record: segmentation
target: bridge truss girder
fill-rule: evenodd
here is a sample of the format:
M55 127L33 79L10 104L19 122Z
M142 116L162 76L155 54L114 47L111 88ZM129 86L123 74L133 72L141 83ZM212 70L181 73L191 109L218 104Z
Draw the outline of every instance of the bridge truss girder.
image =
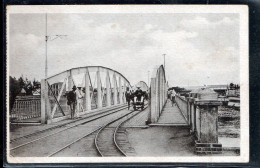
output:
M162 65L155 67L152 74L150 82L150 111L149 115L148 120L150 123L154 123L157 122L160 116L164 106L167 100L167 96L168 84L166 80L165 73L165 71L163 65Z
M78 86L85 88L84 99L83 97L84 106L82 110L84 113L92 111L93 101L95 105L97 110L100 109L108 108L111 106L121 105L127 102L124 95L126 88L131 86L129 81L120 73L112 69L106 67L98 66L88 66L84 67L73 68L47 78L41 80L41 123L49 123L54 121L54 117L58 110L63 114L63 116L68 118L64 112L69 110L67 103L63 101L63 105L61 105L61 97L64 96L64 91L69 91L72 89L73 85ZM81 74L83 76L81 85L77 84L74 77ZM50 99L53 99L53 104L51 105ZM55 86L58 85L58 87Z

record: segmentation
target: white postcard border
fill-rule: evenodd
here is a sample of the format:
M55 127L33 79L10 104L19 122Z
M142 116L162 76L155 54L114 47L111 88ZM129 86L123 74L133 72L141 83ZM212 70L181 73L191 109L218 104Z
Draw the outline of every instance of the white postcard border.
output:
M23 5L12 5L7 7L7 56L6 60L7 70L7 75L6 79L7 83L6 93L7 93L6 105L7 111L6 116L7 120L7 161L10 163L127 163L131 162L134 163L141 162L145 163L152 162L169 162L174 163L187 162L214 163L212 162L234 163L245 163L249 161L249 63L249 58L248 13L248 5L62 5L38 6L33 5L29 6ZM9 63L9 45L8 41L9 37L9 15L14 13L238 13L240 16L240 74L241 108L240 112L241 116L241 124L240 131L241 129L240 144L240 156L207 156L179 157L109 157L105 158L97 157L55 157L51 158L43 157L10 157L9 152L10 147L8 142L10 141L9 124L9 98Z

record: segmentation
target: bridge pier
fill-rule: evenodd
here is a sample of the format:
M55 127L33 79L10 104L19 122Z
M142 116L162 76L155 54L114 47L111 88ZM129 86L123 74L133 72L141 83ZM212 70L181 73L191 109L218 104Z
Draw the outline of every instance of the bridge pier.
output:
M218 141L218 108L222 103L217 99L218 97L217 93L216 93L212 90L206 88L206 89L200 89L196 95L196 98L192 97L194 98L189 99L188 103L190 112L189 112L191 120L191 130L194 131L197 138L196 142L195 151L198 154L212 154L222 153L222 146Z
M222 103L218 101L218 97L217 93L210 89L206 88L207 89L200 89L190 95L190 97L186 98L180 95L176 95L176 103L181 111L188 125L190 125L190 131L193 132L197 140L195 142L195 152L198 154L203 154L222 153L222 145L218 141L218 108Z

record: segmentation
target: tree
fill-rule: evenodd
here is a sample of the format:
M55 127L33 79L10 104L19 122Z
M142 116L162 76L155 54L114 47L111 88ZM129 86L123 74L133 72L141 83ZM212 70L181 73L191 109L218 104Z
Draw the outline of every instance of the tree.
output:
M11 110L12 108L16 97L21 91L23 88L26 92L26 95L34 95L31 93L40 87L39 82L34 79L34 81L32 82L26 78L25 81L22 75L20 78L19 76L18 81L15 77L11 77L10 75L9 80L9 106Z
M32 95L33 87L33 86L30 81L29 82L27 79L26 84L24 88L26 92L26 95Z
M10 76L9 79L9 107L11 110L15 101L16 96L20 93L21 90L20 83L21 85L20 81L20 77L19 80L16 80L15 76L14 78Z
M25 86L25 82L23 78L23 76L21 76L18 80L20 88L24 88Z

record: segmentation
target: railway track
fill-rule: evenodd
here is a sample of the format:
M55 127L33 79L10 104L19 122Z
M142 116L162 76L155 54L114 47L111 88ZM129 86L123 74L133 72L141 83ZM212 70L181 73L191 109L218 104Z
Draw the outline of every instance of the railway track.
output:
M114 141L115 143L115 136L117 135L118 129L121 125L123 123L140 113L140 111L132 111L128 113L123 115L118 118L114 119L103 126L101 126L90 132L83 135L79 138L70 143L67 144L62 147L54 152L48 155L48 157L64 157L68 156L73 157L80 157L85 156L83 157L90 156L106 156L102 154L100 152L100 146L97 146L96 143L98 141L97 138L103 130L106 127L110 124L114 123L118 121L119 125L118 124L115 130L114 128L110 135ZM119 151L120 151L119 145L118 147L116 142L115 144ZM107 152L112 152L111 149ZM111 155L114 156L114 153ZM123 155L121 156L125 156L127 155Z
M75 122L71 122L63 126L65 127L58 127L60 128L59 130L53 129L46 129L49 131L41 131L37 134L34 134L28 137L24 138L22 138L23 141L19 143L16 141L12 141L18 144L17 145L13 144L11 145L15 146L11 148L10 151L15 157L17 149L19 152L19 148L24 148L20 150L24 151L22 152L26 151L26 147L29 145L33 146L37 146L38 145L33 145L42 141L45 141L46 145L49 145L47 138L52 138L55 140L54 136L60 135L60 137L68 137L68 139L72 139L72 142L76 142L92 133L93 132L80 136L80 138L78 134L75 141L75 138L71 138L75 133L77 129L79 130L83 130L79 132L84 132L84 125L88 124L95 121L98 122L104 122L101 120L105 120L105 118L110 117L118 118L118 115L123 114L126 112L122 111L128 107L120 107L122 108L115 109L110 112L107 113L102 115L97 115L97 117L87 118L86 120L82 119L77 121L80 121L76 123ZM43 153L41 154L45 154L48 156L52 156L56 152L60 150L54 150L56 151L51 153L47 151L47 152ZM52 143L53 140L48 140ZM41 135L43 136L38 137L36 136ZM33 140L32 137L36 137ZM32 138L29 140L28 142L28 138ZM45 151L44 149L43 147L43 151ZM75 124L71 124L73 123L75 123ZM31 146L27 147L30 148L30 147Z
M79 138L70 143L69 143L57 150L48 155L47 157L62 156L71 156L69 157L77 156L77 157L81 156L85 156L85 157L89 155L93 157L94 156L98 156L95 147L94 150L92 145L95 134L98 130L102 128L102 126L101 126L96 129L90 132L85 134ZM76 145L79 146L80 149L83 149L83 151L74 151L72 145L75 145L76 143L80 143ZM86 145L89 147L86 149L84 149ZM83 146L84 148L82 148ZM65 151L66 150L68 151Z
M95 137L95 145L99 155L103 157L113 157L117 156L118 157L127 156L126 152L123 151L118 144L116 136L117 136L119 131L119 127L125 122L129 120L140 113L141 111L140 111L132 111L108 123L99 129ZM148 107L145 107L142 111L145 110Z
M10 140L10 143L12 143L21 139L30 137L36 135L49 131L55 129L66 126L67 125L77 122L82 120L89 119L92 117L99 116L100 114L100 116L104 115L104 117L107 113L110 114L114 113L113 110L118 110L123 109L128 107L126 105L122 105L124 106L121 106L113 108L109 108L102 112L93 114L92 115L88 115L84 117L70 121L62 124L58 125L45 129L39 131L26 135L16 138ZM112 109L112 113L111 111Z

